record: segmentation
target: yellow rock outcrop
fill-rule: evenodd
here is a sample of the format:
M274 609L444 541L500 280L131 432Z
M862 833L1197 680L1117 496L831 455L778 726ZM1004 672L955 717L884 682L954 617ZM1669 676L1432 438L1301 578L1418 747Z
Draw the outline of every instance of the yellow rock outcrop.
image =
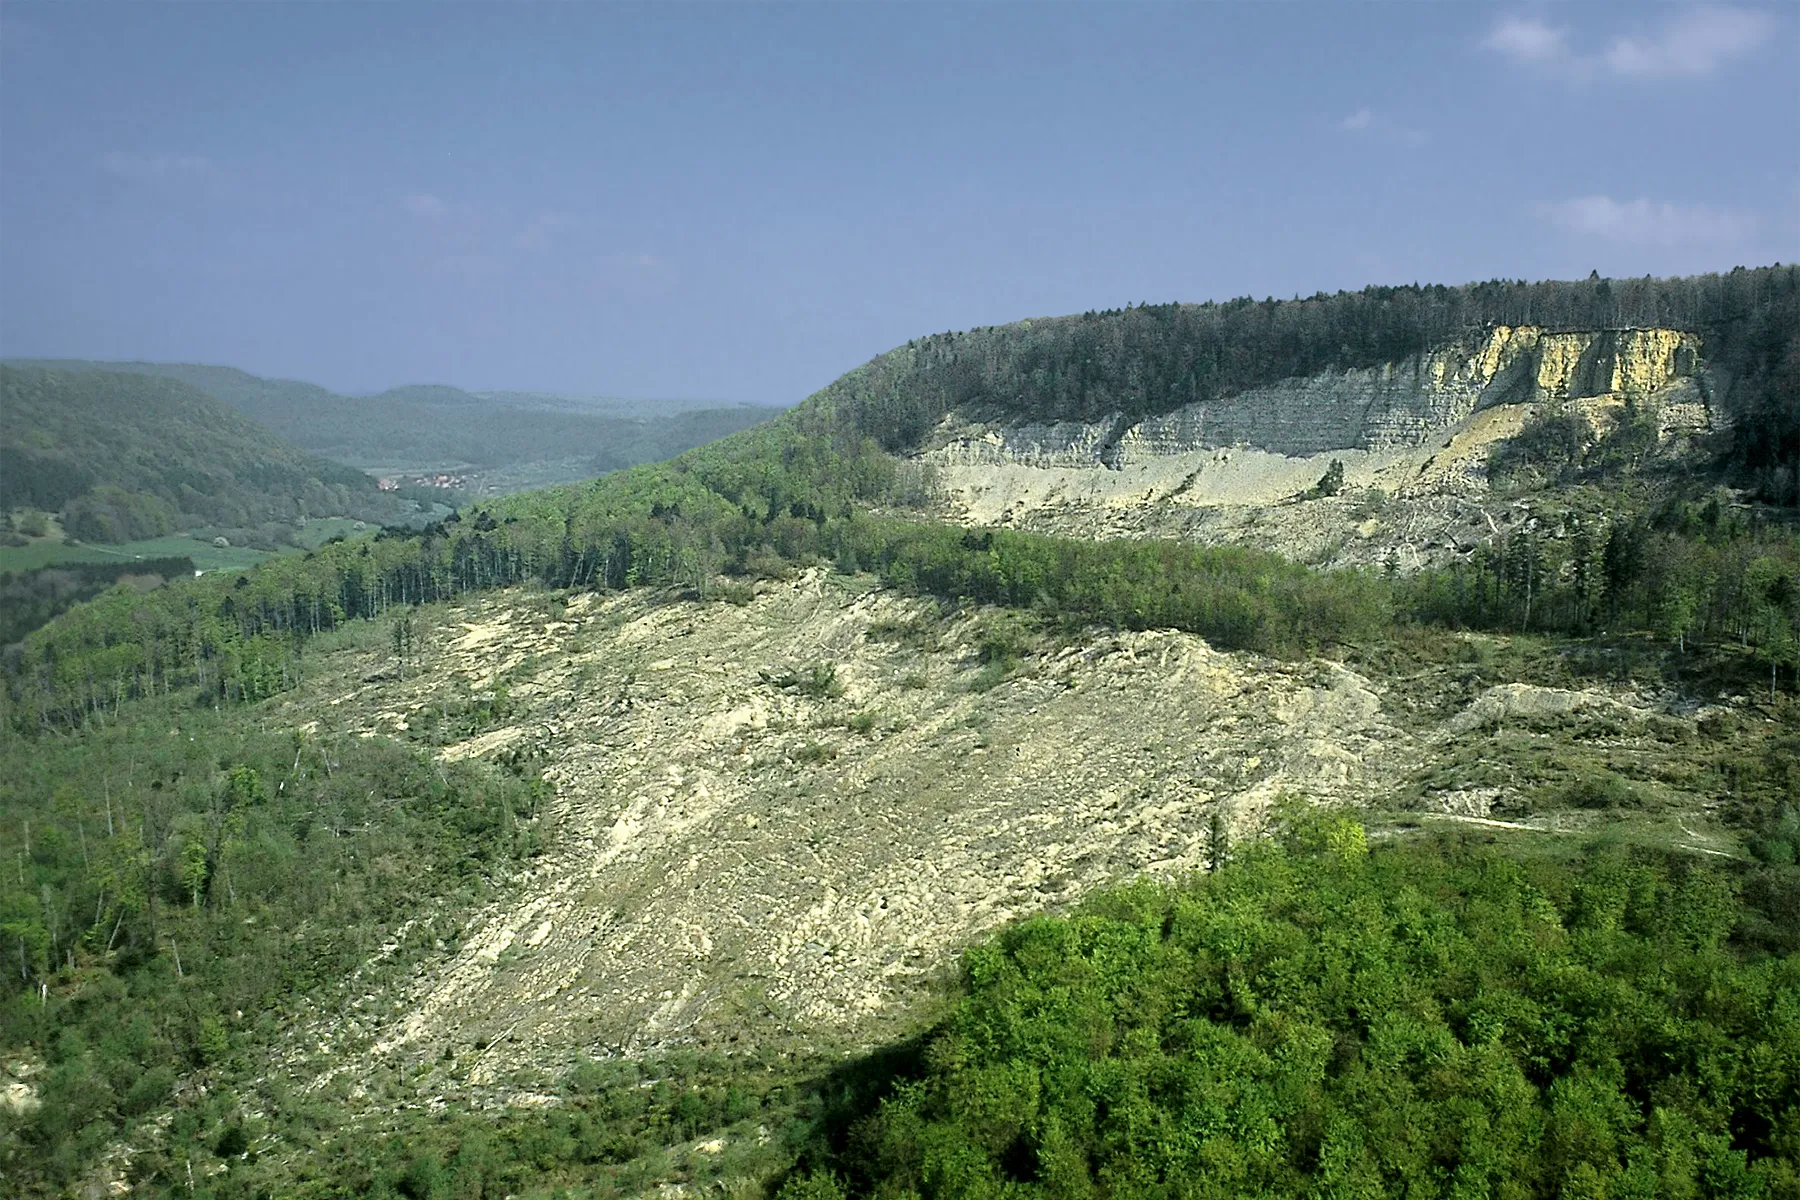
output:
M1488 332L1473 352L1465 355L1457 348L1445 348L1432 354L1425 373L1432 385L1441 388L1461 386L1485 390L1521 370L1529 375L1531 394L1506 397L1522 401L1577 398L1618 394L1648 394L1693 371L1698 359L1698 339L1692 334L1664 328L1554 332L1531 326L1497 326Z

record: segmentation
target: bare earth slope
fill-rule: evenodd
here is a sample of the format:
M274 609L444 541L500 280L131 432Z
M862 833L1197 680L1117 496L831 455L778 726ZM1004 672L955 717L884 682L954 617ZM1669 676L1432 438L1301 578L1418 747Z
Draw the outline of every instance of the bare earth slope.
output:
M544 748L558 792L537 871L472 921L457 953L415 980L391 1012L323 1030L336 1070L358 1078L354 1048L432 1063L448 1048L506 1038L504 1052L484 1055L469 1082L492 1085L510 1064L559 1062L580 1051L648 1052L678 1041L725 1046L787 1041L868 1044L906 1022L929 979L972 934L1131 875L1202 865L1215 806L1244 827L1282 790L1344 801L1390 785L1412 760L1411 740L1389 724L1366 680L1336 664L1283 664L1216 652L1185 633L1126 634L1047 651L991 690L979 691L970 642L991 616L936 617L930 603L857 590L817 571L766 591L747 606L649 603L642 595L578 599L553 619L515 593L450 613L433 660L411 683L373 683L295 700L293 716L353 714L347 729L398 733L440 694L508 685L515 710L502 726L440 749L445 758ZM765 678L832 662L842 695L817 695Z

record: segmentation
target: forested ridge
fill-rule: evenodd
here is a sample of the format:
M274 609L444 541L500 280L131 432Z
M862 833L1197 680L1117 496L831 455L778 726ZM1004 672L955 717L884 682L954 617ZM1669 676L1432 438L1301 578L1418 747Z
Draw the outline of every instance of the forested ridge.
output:
M1135 380L1174 359L1128 338L1210 322L1213 335L1175 338L1169 345L1205 346L1245 382L1359 354L1392 354L1477 316L1731 321L1725 343L1743 380L1769 383L1756 408L1733 426L1742 463L1786 461L1787 384L1800 319L1793 267L1687 280L1388 289L1300 302L1131 310L952 336L891 354L848 375L784 418L663 463L480 506L415 536L388 535L145 596L110 593L31 637L8 672L12 719L25 727L68 726L132 698L190 686L221 699L258 699L293 682L305 636L394 608L525 581L565 587L673 585L704 593L716 576L753 574L815 559L877 570L896 584L940 595L1039 608L1069 620L1191 629L1228 647L1287 654L1366 639L1398 622L1573 633L1652 631L1678 643L1731 640L1755 652L1777 687L1782 669L1800 670L1800 546L1781 510L1740 512L1698 479L1656 492L1620 470L1598 484L1584 510L1563 507L1554 530L1530 521L1457 565L1404 578L1309 571L1264 554L1142 542L1092 544L1003 531L969 533L904 518L930 490L919 469L882 451L918 415L955 400L932 384L977 383L975 348L1068 349L1103 334L1118 344L1112 374ZM1030 372L994 369L987 376L1024 389L1040 412L1064 402L1052 385L1037 391ZM898 355L919 366L917 379L886 373ZM1088 392L1109 408L1130 400L1114 392ZM927 369L934 353L950 365Z
M1131 421L1290 377L1390 363L1478 335L1493 324L1536 325L1555 330L1592 330L1655 326L1697 333L1707 362L1729 373L1736 459L1772 492L1794 501L1792 470L1800 455L1800 267L1777 266L1682 278L1528 282L1504 280L1465 285L1377 287L1301 299L1157 304L1049 318L914 339L840 378L818 395L889 449L912 447L942 416L954 411L1029 421L1097 420L1116 413Z
M190 524L249 526L307 516L347 516L393 522L412 507L378 491L373 480L357 470L310 455L183 383L131 374L0 367L0 508L27 507L60 512L68 535L93 542L121 542L161 536Z
M586 408L565 399L520 393L476 394L455 387L423 385L396 387L372 396L346 396L309 383L262 378L237 369L196 364L96 363L80 360L50 360L41 365L68 371L100 371L179 380L312 453L369 468L427 467L460 464L487 469L551 460L586 460L593 475L665 458L770 418L776 410L743 405L679 405L664 413L653 404Z

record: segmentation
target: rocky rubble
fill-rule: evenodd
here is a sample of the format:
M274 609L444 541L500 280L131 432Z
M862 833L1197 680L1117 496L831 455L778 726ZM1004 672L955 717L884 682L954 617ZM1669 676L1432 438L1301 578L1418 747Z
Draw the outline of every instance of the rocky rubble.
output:
M395 979L378 971L294 1033L284 1070L307 1087L401 1077L417 1102L554 1103L554 1079L584 1055L647 1055L685 1046L756 1055L840 1050L879 1043L918 1027L958 949L986 930L1127 879L1204 867L1214 831L1253 838L1278 795L1404 811L1399 819L1551 831L1600 814L1515 815L1544 785L1516 764L1594 759L1648 781L1646 795L1683 812L1681 749L1696 718L1631 693L1510 684L1473 688L1459 666L1381 681L1331 661L1283 662L1222 652L1173 630L1027 639L1033 646L1006 672L979 663L975 647L1013 617L990 610L951 609L816 569L785 583L763 583L743 606L634 593L567 597L515 589L421 615L428 648L406 681L377 670L383 652L342 653L274 714L324 738L382 734L419 738L441 759L524 757L556 785L541 827L545 852L462 922L456 941ZM511 708L497 724L443 745L430 739L427 709L505 687ZM1730 841L1685 824L1672 834L1706 853L1726 853Z
M1044 647L987 690L972 647L993 614L958 613L815 571L792 583L766 586L750 605L654 603L641 594L579 598L558 616L514 592L448 613L431 657L415 679L292 701L295 710L367 713L351 729L397 734L440 687L464 692L506 681L515 709L504 725L438 751L445 759L529 747L544 752L557 797L546 820L547 850L526 878L472 918L454 956L429 965L394 998L308 1031L305 1039L330 1077L363 1078L369 1058L435 1069L449 1051L468 1074L461 1086L503 1093L513 1067L565 1062L582 1053L649 1053L678 1044L730 1049L868 1044L914 1023L937 975L972 936L1021 915L1064 904L1108 882L1204 865L1214 824L1250 836L1278 793L1348 803L1390 786L1409 764L1414 740L1391 723L1370 681L1336 663L1280 663L1216 650L1176 631L1105 635Z

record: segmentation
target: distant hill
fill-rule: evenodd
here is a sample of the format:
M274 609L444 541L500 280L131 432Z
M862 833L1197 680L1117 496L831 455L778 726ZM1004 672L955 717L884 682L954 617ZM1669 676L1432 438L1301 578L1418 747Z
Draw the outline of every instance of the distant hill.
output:
M0 508L29 508L61 513L66 533L86 541L115 543L155 537L197 524L246 527L307 517L344 516L383 522L399 519L415 506L381 492L366 474L299 449L195 387L175 379L120 372L0 367Z
M79 359L7 359L7 365L67 371L104 371L153 376L177 380L198 390L309 450L314 448L295 436L287 414L315 410L326 412L347 399L316 385L292 380L265 379L235 368L194 364L170 364L139 362L107 362Z
M597 396L578 396L549 392L518 390L484 390L470 393L484 400L519 408L573 412L618 417L650 419L707 410L718 410L731 407L714 400L696 399L652 399Z
M107 363L78 360L10 360L19 364L67 370L126 372L178 380L192 386L310 452L369 469L464 467L499 472L534 484L564 481L663 458L771 418L779 409L742 405L721 407L693 401L660 402L574 397L524 391L473 392L442 385L408 385L365 397L345 396L304 382L265 379L234 368L194 364ZM542 464L547 469L522 474L518 468Z

